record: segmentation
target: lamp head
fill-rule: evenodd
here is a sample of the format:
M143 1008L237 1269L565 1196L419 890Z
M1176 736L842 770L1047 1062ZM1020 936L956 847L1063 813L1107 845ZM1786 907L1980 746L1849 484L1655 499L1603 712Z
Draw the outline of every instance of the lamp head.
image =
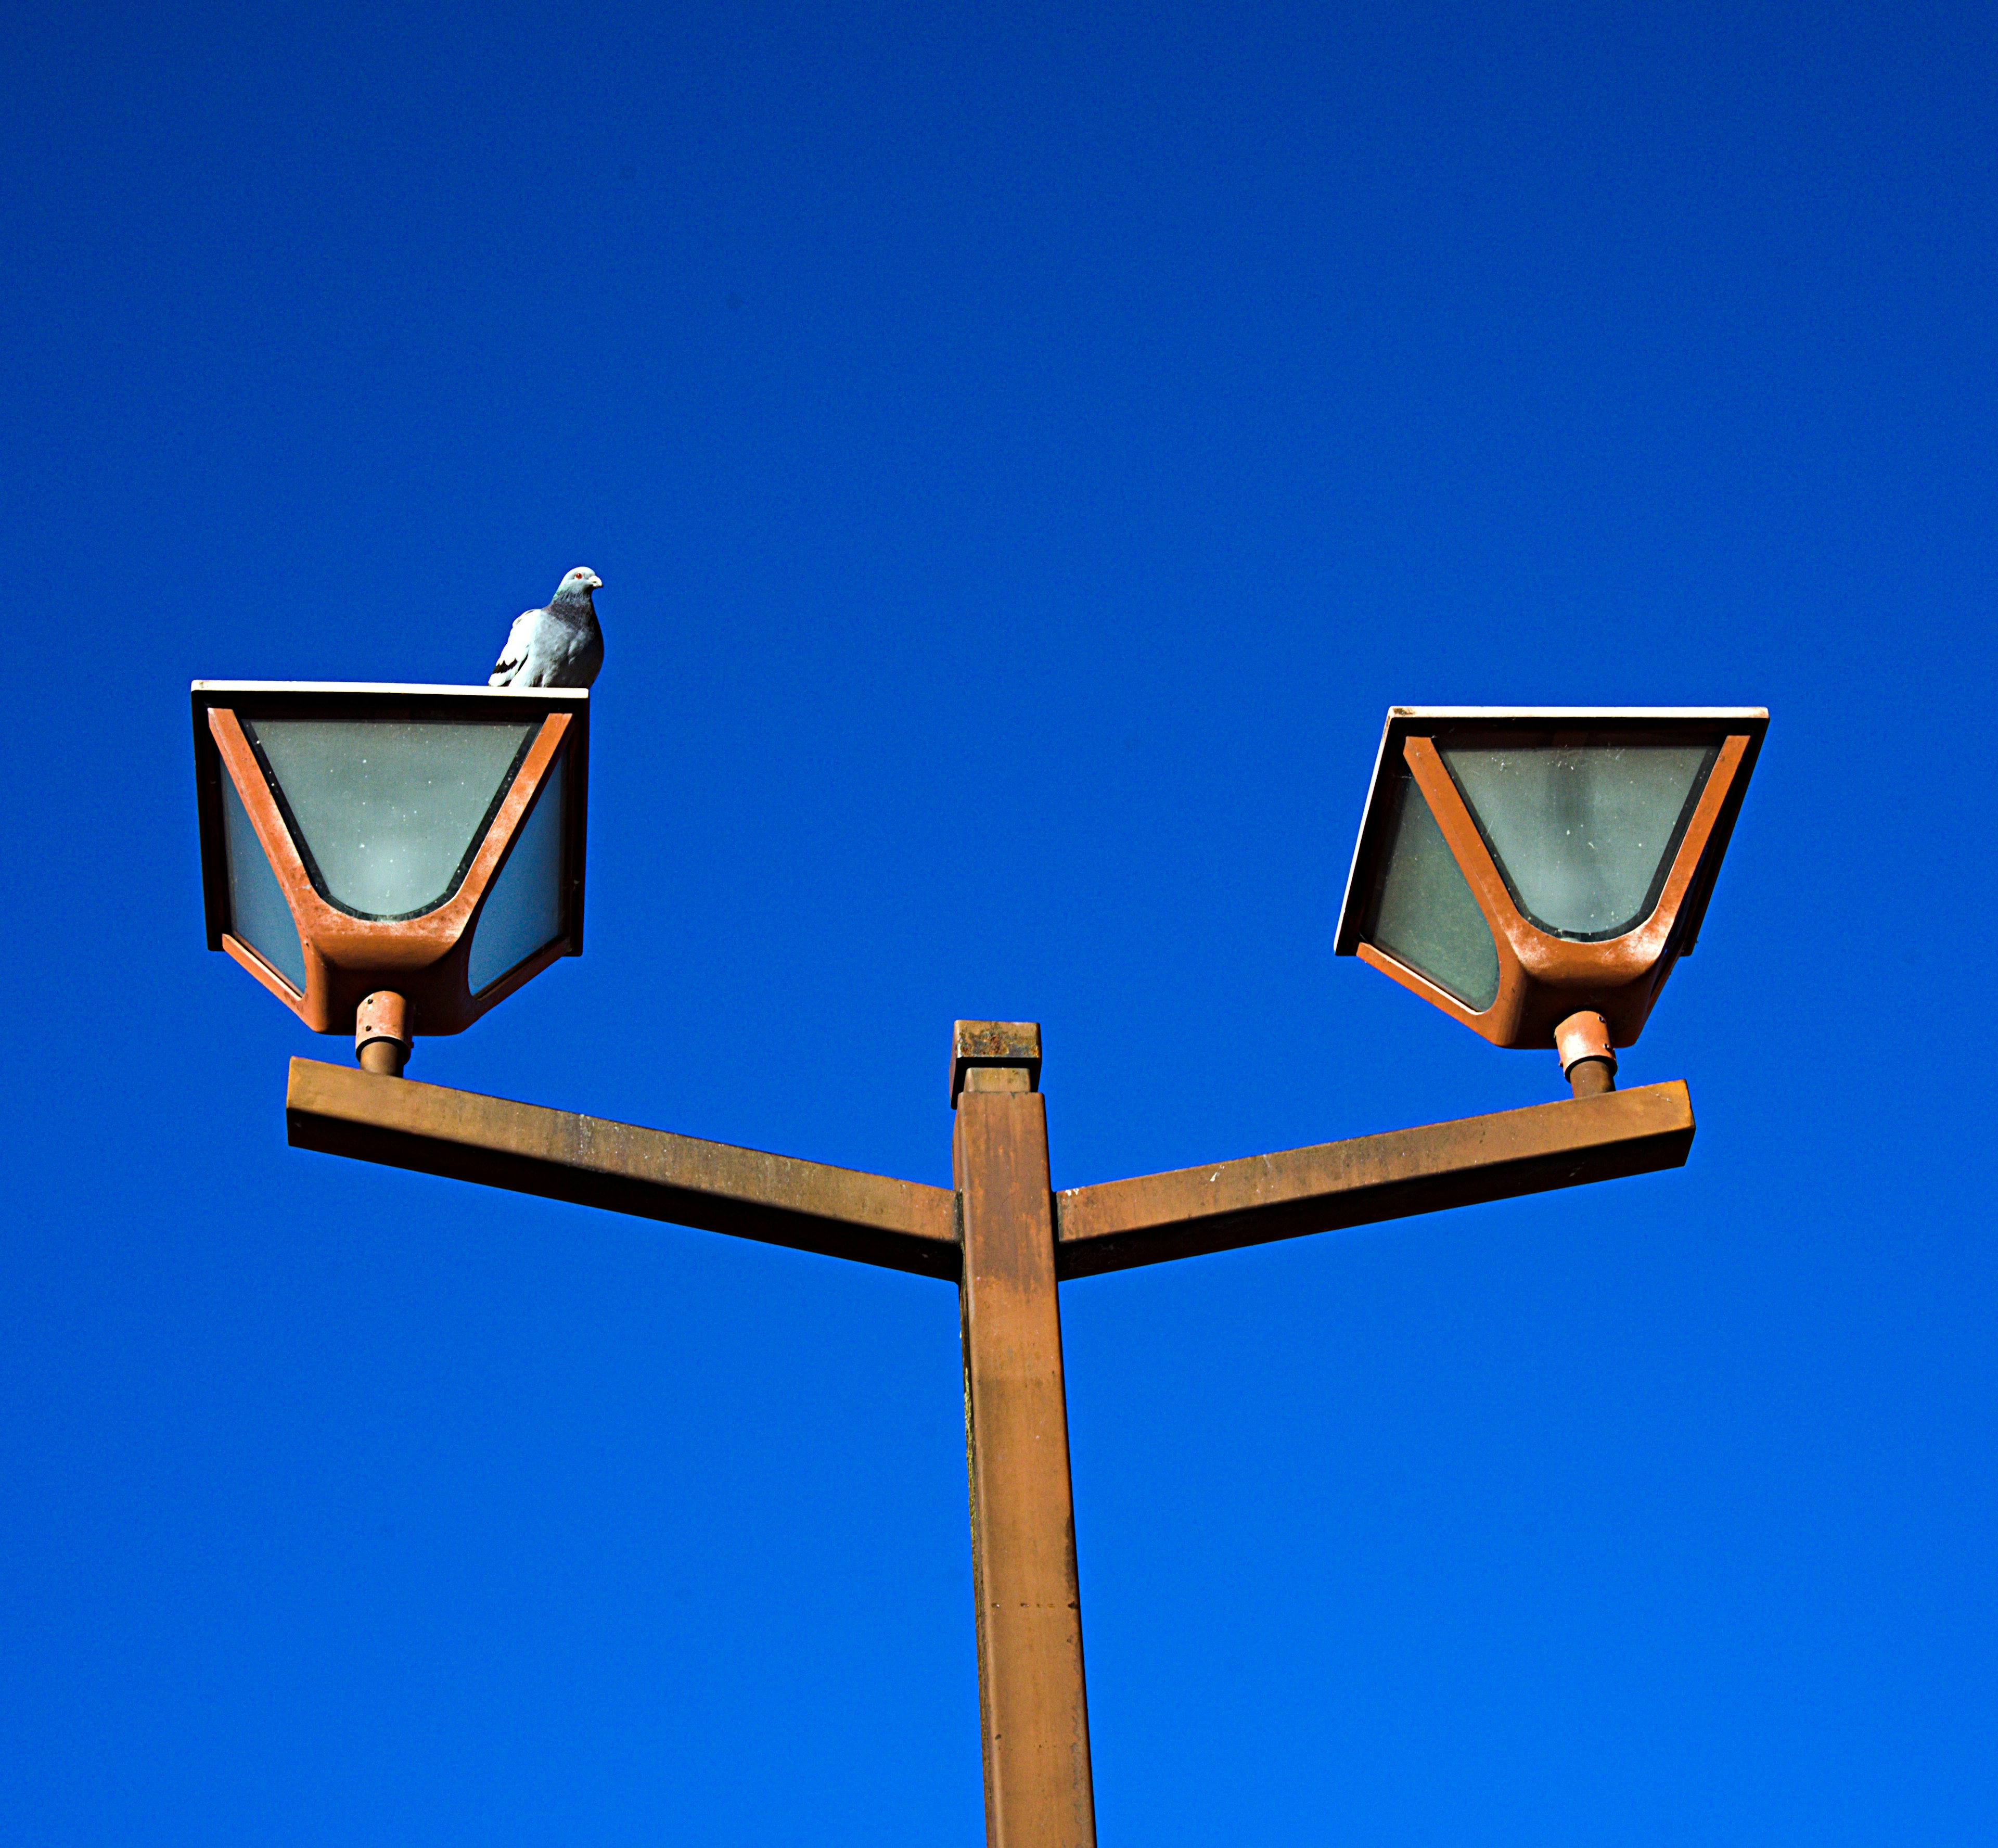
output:
M1359 957L1498 1046L1547 1047L1560 1023L1583 1009L1602 1014L1616 1046L1633 1043L1675 961L1691 951L1768 720L1765 709L1394 708L1389 711L1339 926L1335 953Z
M269 682L195 682L192 693L209 947L225 951L316 1032L351 1033L361 1002L386 991L406 1002L406 1032L430 1036L458 1033L559 957L581 953L589 697L587 690Z

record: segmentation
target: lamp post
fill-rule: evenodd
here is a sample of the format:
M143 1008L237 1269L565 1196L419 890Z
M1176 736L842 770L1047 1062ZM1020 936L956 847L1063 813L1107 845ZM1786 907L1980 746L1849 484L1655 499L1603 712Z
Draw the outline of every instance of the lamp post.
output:
M1585 714L1395 708L1384 737L1337 941L1498 1044L1558 1048L1575 1096L1521 1109L1058 1192L1052 1189L1038 1025L958 1021L952 1031L953 1188L945 1189L404 1080L369 1057L368 1015L381 991L357 996L361 1069L293 1059L285 1102L292 1145L845 1258L954 1282L959 1287L987 1848L1090 1848L1095 1839L1059 1303L1063 1279L1682 1165L1695 1130L1683 1082L1614 1090L1613 1046L1633 1042L1674 960L1690 949L1767 720L1762 711ZM395 967L427 1030L456 1030L557 955L580 948L582 706L542 713L503 775L495 747L466 775L420 881L433 911L368 923L412 924L455 905L456 922L423 935L430 960L323 922L304 895L361 890L326 871L337 843L358 840L353 790L379 791L351 765L382 734L323 732L317 759L277 735L270 688L196 685L211 937L320 1031L343 1031L342 999ZM465 966L514 863L560 867L560 902L509 933L476 988ZM302 980L275 967L290 947L203 751L209 738L299 936ZM398 744L398 801L428 815L409 765L432 760L434 743ZM534 814L562 815L561 846L522 860ZM345 753L322 811L292 779ZM567 750L572 781L549 810L550 770ZM477 708L456 722L489 725L528 708ZM476 754L456 735L439 763ZM450 882L435 875L461 836Z

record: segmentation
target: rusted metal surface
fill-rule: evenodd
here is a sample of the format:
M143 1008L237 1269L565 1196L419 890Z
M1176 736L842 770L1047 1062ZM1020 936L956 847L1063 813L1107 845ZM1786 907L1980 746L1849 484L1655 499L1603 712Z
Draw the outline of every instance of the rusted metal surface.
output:
M361 1043L357 1051L357 1061L361 1071L373 1075L399 1078L408 1059L410 1049L407 1043L384 1038L375 1038Z
M795 1247L955 1281L960 1274L951 1194L942 1189L451 1089L402 1081L385 1088L349 1068L294 1059L287 1099L288 1133L293 1145ZM1695 1131L1687 1087L1675 1082L1066 1191L1055 1199L1057 1275L1069 1278L1682 1165ZM958 1099L1020 1100L1025 1091L973 1089ZM980 1082L1008 1083L1004 1068L983 1069Z
M1687 1087L1671 1082L1063 1192L1056 1199L1058 1274L1071 1278L1683 1165L1696 1130Z
M364 1070L379 1075L400 1076L412 1050L406 1000L399 994L384 990L368 995L358 1005L354 1036L357 1060Z
M292 1145L953 1280L959 1272L952 1195L949 1190L456 1090L372 1075L349 1067L293 1058L287 1095L287 1133Z
M961 1199L963 1254L961 1301L987 1848L1093 1848L1095 1836L1044 1099L1028 1092L967 1089L959 1095L953 1160Z
M1570 1081L1574 1095L1581 1097L1599 1095L1614 1090L1618 1062L1613 1047L1609 1023L1600 1013L1585 1010L1570 1016L1555 1027L1554 1040L1564 1076Z
M1042 1061L1039 1030L1037 1023L960 1020L953 1027L951 1097L953 1107L968 1084L991 1088L1031 1091L1037 1089ZM988 1075L983 1081L974 1075L982 1072Z
M1570 1015L1555 1027L1553 1041L1564 1075L1579 1061L1592 1059L1606 1061L1613 1072L1616 1064L1609 1024L1601 1013L1588 1009Z
M1578 1099L1598 1096L1616 1092L1614 1061L1592 1057L1575 1061L1565 1075L1570 1081L1573 1095Z

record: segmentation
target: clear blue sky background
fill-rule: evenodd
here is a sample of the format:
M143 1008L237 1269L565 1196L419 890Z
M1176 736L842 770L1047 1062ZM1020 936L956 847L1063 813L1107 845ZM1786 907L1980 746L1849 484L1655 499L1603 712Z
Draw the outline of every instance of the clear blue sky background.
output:
M1329 946L1381 715L1391 702L1767 704L1775 722L1703 940L1626 1064L1626 1081L1687 1078L1702 1126L1682 1172L1074 1284L1063 1292L1099 1809L1105 1847L1987 1844L1995 1839L1989 1054L1998 22L1982 6L413 6L332 9L15 8L5 30L4 477L12 700L5 859L12 942L0 1396L4 1835L27 1848L952 1845L982 1840L954 1293L945 1285L288 1151L280 1102L289 1054L338 1058L202 941L185 689L193 677L479 680L511 617L589 562L610 637L596 713L589 946L461 1038L421 1044L412 1075L922 1179L948 1179L947 1033L954 1016L1039 1019L1061 1185L1553 1098L1552 1056L1496 1052Z

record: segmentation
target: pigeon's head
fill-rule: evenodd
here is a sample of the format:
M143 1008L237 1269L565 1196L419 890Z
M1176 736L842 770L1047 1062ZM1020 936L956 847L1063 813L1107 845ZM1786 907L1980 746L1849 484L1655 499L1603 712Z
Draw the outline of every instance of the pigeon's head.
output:
M591 591L602 586L603 580L589 567L579 566L568 572L558 584L556 597L558 600L587 600Z

